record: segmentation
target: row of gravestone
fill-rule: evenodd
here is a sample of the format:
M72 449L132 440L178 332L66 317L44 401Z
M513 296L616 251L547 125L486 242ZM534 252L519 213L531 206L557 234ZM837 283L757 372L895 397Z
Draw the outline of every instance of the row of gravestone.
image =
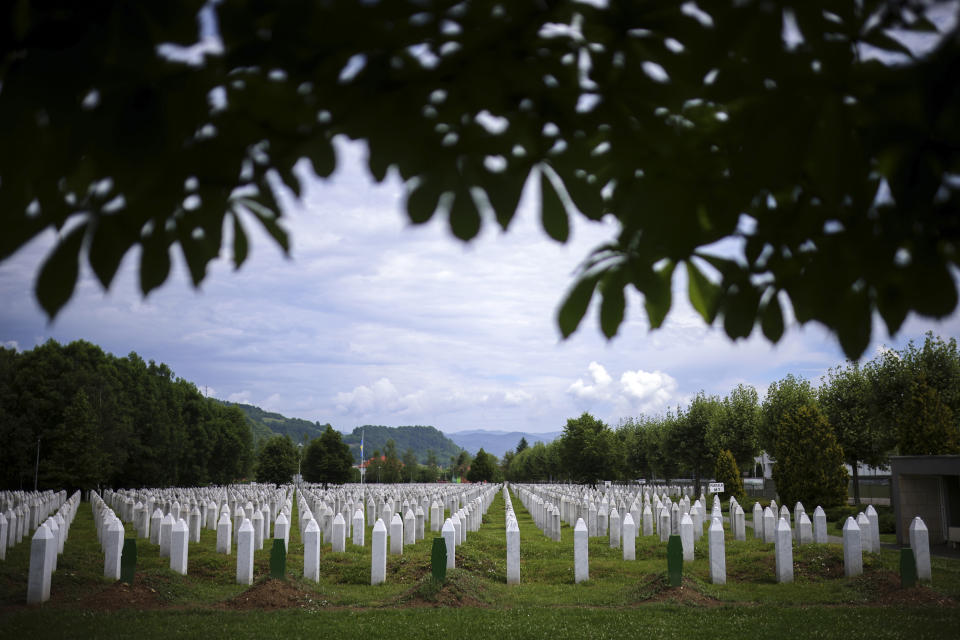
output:
M5 561L7 550L22 542L24 538L28 538L49 515L61 507L67 498L66 491L57 491L47 490L42 492L20 491L0 491L0 561Z
M75 517L81 496L80 492L75 492L70 498L63 501L52 515L48 515L43 522L39 523L31 539L30 557L27 592L27 603L38 604L47 601L50 597L52 574L56 570L59 557L63 552L69 529ZM58 494L65 495L65 491Z
M824 543L828 541L826 515L820 505L815 509L813 522L808 517L801 502L795 505L793 516L795 527L791 529L791 515L785 506L779 508L774 501L764 509L756 502L753 511L754 537L775 545L776 578L780 583L793 581L793 544ZM589 577L588 537L609 536L611 548L618 548L623 543L624 560L634 560L634 536L639 535L633 517L637 505L621 519L616 506L608 513L605 498L598 510L592 502L581 503L578 516L574 531L574 570L577 583ZM642 535L652 535L655 522L661 541L667 542L672 536L679 536L684 561L692 561L694 556L694 542L703 536L703 510L699 499L690 505L687 495L671 505L669 497L660 498L654 493L644 495ZM871 505L855 519L851 517L845 522L843 543L845 574L854 577L862 572L862 553L880 552L878 515ZM541 486L514 486L539 527L553 540L560 540L560 509L540 496L548 494ZM719 499L715 494L710 517L708 548L712 581L721 584L726 582L723 516ZM931 580L928 534L923 521L918 517L913 520L910 530L912 560L918 580ZM731 497L729 519L735 540L745 540L745 524L743 508ZM648 499L653 495L653 509Z
M104 558L104 576L120 580L125 554L136 554L136 545L124 544L124 520L132 523L137 535L158 546L161 557L170 557L170 569L186 575L190 542L199 542L201 526L217 530L217 552L230 554L234 541L237 546L237 582L249 584L253 581L253 549L262 549L264 540L270 537L271 512L277 512L272 534L284 553L289 543L289 516L292 497L297 496L305 548L304 575L317 580L321 529L308 506L319 497L315 487L305 485L298 491L293 486L243 485L245 486L105 491L103 498L96 492L89 493L96 531ZM439 490L432 484L433 494L444 504L456 509L444 523L453 535L448 542L450 567L455 561L455 548L465 540L467 532L477 530L495 492L493 488L449 486ZM371 492L370 505L377 505L372 496L379 496L381 506L407 508L402 521L398 513L391 513L391 553L402 553L402 546L424 538L424 515L421 506L417 505L420 518L410 508L410 502L385 498L387 493L405 497L423 493L423 487L401 490L380 488ZM341 513L332 518L330 534L326 537L334 551L344 551L347 525ZM50 562L31 563L31 575L46 576L36 597L28 595L29 602L41 602L49 598ZM377 533L386 527L379 519L373 542L371 581L377 583L377 556L381 555L383 568L380 574L385 578L386 537L382 554L378 554ZM45 545L46 538L51 537L62 553L64 537L58 537L58 529L52 524L35 537L35 545ZM357 487L341 487L322 496L341 509L353 501L339 500ZM358 508L354 513L353 544L364 546L363 510ZM71 521L80 498L79 492L69 504ZM435 523L439 524L436 513L444 513L434 501L430 509Z

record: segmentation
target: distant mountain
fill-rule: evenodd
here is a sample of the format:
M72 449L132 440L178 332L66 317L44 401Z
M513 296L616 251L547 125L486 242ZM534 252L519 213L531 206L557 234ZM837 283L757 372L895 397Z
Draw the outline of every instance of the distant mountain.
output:
M297 418L288 418L280 414L266 411L253 405L232 403L225 401L221 401L225 404L238 407L246 416L253 432L255 445L264 440L276 435L289 435L295 444L304 443L321 436L329 425Z
M448 438L474 456L481 447L486 452L501 458L505 452L515 450L521 439L525 438L530 446L537 442L549 443L562 435L562 431L543 433L531 433L515 431L491 430L483 430L477 429L445 434Z
M366 425L354 429L352 433L343 436L343 441L350 445L355 461L359 462L361 436L364 443L364 457L368 459L377 451L382 455L385 451L388 439L392 439L395 443L397 456L401 458L408 449L412 449L417 456L418 463L426 463L429 451L433 451L440 466L449 466L451 457L459 456L461 448L444 434L432 426L409 426L389 427L377 425Z

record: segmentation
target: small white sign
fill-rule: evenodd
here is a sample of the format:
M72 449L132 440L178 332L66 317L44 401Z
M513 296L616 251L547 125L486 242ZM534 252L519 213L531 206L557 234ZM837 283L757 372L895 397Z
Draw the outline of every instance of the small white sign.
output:
M708 484L708 489L709 493L724 493L724 483L713 482Z

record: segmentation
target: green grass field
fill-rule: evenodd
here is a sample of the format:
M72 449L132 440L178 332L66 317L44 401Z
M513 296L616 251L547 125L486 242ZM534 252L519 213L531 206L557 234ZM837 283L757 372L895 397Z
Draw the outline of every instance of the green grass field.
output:
M778 634L855 638L956 638L960 622L960 561L933 559L933 585L900 590L896 551L865 555L863 577L844 579L841 548L833 545L809 545L795 549L795 583L777 584L774 578L773 545L755 541L735 542L727 535L727 585L710 584L705 536L696 546L696 561L685 565L683 587L672 589L666 585L666 546L653 537L638 538L636 562L623 562L621 552L598 537L590 540L590 580L574 585L572 529L564 525L560 543L545 538L515 495L513 501L521 531L521 585L506 585L504 501L498 494L481 526L457 551L457 567L442 586L432 583L429 562L432 537L404 549L403 556L388 556L386 584L369 586L371 526L366 531L367 546L333 554L327 544L322 551L320 583L302 579L303 546L296 526L292 527L286 581L269 580L269 549L255 552L255 584L251 587L235 583L235 557L215 553L215 532L204 530L200 544L191 544L187 577L171 572L156 546L138 539L138 569L133 586L103 579L103 565L89 503L82 504L52 581L51 601L30 608L25 604L29 541L14 547L0 565L0 637L120 637L141 639L201 633L203 638L272 638L334 633L433 637L444 632L472 638L619 638L654 633L656 638L687 637L692 633L709 633L711 638L767 637Z

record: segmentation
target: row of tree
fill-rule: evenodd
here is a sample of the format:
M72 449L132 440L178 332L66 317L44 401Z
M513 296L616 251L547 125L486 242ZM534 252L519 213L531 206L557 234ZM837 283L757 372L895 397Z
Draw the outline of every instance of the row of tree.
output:
M561 480L579 481L690 478L699 485L701 478L718 476L718 460L728 451L722 466L753 473L755 457L764 450L776 461L774 472L781 498L816 495L815 501L829 504L846 496L847 477L843 462L853 467L855 497L858 501L857 464L884 465L891 455L960 453L960 360L955 339L945 341L928 333L921 347L911 343L901 351L886 350L865 364L850 363L830 370L818 389L801 377L790 375L770 385L762 403L754 387L739 385L723 398L700 393L685 407L661 415L622 419L614 429L587 413L568 421L562 436L552 443L527 447L525 441L505 456L501 464L505 478L518 481Z
M164 363L146 362L135 353L119 358L86 341L78 341L65 345L50 341L24 353L0 347L0 487L17 489L74 488L88 489L103 485L126 487L217 484L243 479L250 474L253 462L253 447L250 427L240 411L203 396L193 384L176 376Z

